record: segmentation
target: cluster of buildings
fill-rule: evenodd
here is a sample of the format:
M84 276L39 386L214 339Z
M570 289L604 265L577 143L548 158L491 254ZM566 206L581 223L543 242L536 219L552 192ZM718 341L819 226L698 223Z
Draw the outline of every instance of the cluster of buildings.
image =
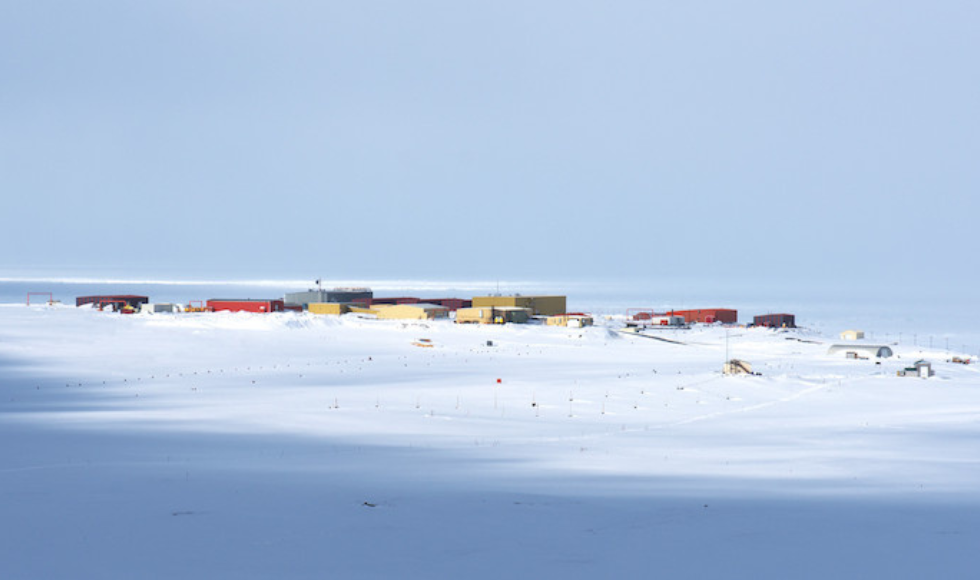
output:
M738 310L719 308L707 309L670 310L662 312L645 309L630 309L628 322L630 326L686 326L694 323L709 324L715 323L730 324L738 324ZM752 326L775 328L796 328L795 315L784 313L754 316Z
M329 315L340 315L350 312L370 314L380 319L398 319L421 320L452 318L458 323L492 324L542 322L546 324L577 327L593 325L594 320L588 313L568 312L566 297L561 295L488 295L469 298L422 298L409 296L376 297L370 288L336 288L331 290L317 289L287 293L280 299L212 299L192 302L187 305L152 303L146 295L109 295L83 296L76 299L76 306L91 304L100 309L109 308L123 313L142 312L218 312L222 311L264 313L295 311ZM696 323L738 324L738 310L721 308L658 311L647 309L633 309L628 312L628 325L643 327L657 326L682 327ZM796 328L795 315L781 313L755 316L752 325L775 328Z
M452 319L459 324L497 324L537 322L549 325L579 327L593 325L592 315L579 312L568 312L566 296L559 295L493 295L462 298L376 297L369 288L337 288L330 290L312 289L301 292L286 293L282 299L212 299L205 301L193 301L186 306L167 303L151 303L148 296L126 294L81 296L76 298L76 306L91 305L101 310L106 308L123 313L146 312L239 312L268 313L292 311L326 315L339 315L351 312L370 314L379 319L418 320ZM738 325L738 310L722 308L656 311L652 309L630 309L627 313L627 326L636 328L686 327L694 323ZM864 343L864 331L847 329L839 335L844 344L831 344L827 354L862 360L888 358L895 354L889 346ZM754 316L750 326L773 328L796 328L795 315L786 313L772 313ZM919 361L898 371L899 376L931 377L934 373L927 361ZM755 374L747 361L733 359L725 363L724 374ZM28 305L32 294L44 294L53 303L50 293L28 293ZM968 364L972 361L954 358L953 362Z
M459 298L377 297L368 288L338 288L331 290L313 289L301 292L286 293L282 299L210 299L206 301L194 301L186 306L168 303L151 303L148 296L122 294L110 295L80 296L76 300L76 306L93 305L101 310L106 308L123 313L146 312L239 312L268 313L292 311L339 315L351 312L371 314L380 319L422 320L452 318L458 323L473 323L496 324L538 321L549 325L578 326L592 325L594 319L586 313L567 313L567 298L559 295L509 296L478 296L468 299Z

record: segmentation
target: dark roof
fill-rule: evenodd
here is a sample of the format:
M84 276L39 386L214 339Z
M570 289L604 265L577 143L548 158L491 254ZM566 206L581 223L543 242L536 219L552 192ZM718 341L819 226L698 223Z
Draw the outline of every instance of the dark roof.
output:
M148 299L148 296L138 295L113 294L109 295L100 295L80 296L76 299Z

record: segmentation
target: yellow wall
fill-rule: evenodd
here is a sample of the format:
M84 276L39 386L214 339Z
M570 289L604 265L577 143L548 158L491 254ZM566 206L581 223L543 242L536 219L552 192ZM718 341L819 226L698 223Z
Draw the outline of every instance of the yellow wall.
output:
M448 310L429 310L408 304L403 305L394 305L378 310L377 314L377 318L382 319L405 319L422 320L436 318L442 318L448 316Z
M474 307L472 308L461 308L456 311L456 323L479 323L488 324L493 322L493 307Z
M473 298L473 307L489 306L530 308L535 315L553 315L566 313L566 296L480 296Z
M349 312L349 309L346 305L338 303L309 303L308 307L308 311L315 314L338 315Z

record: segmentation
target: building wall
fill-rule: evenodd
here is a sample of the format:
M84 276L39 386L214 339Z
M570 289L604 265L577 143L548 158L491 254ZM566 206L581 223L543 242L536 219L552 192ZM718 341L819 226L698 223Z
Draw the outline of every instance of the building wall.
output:
M499 319L507 323L517 323L521 324L526 323L530 320L533 311L529 308L513 307L500 307L498 308L494 308L494 319Z
M561 314L567 312L567 301L565 296L532 296L530 307L535 315L544 315L548 316Z
M326 302L330 302L343 303L352 302L356 299L361 298L373 299L373 292L368 289L351 289L349 290L336 289L326 292Z
M340 315L349 312L349 307L343 304L337 303L308 303L308 310L310 313L327 315Z
M461 308L456 310L456 323L476 323L489 324L493 322L493 307L471 307L469 308Z
M326 291L309 290L309 291L286 293L284 297L284 303L288 305L299 305L305 307L310 303L315 302L326 302Z
M360 297L352 300L351 302L361 306L367 307L379 305L414 304L423 303L422 299L415 297Z
M442 308L434 309L408 304L399 304L377 310L377 318L382 319L400 319L423 320L448 317L448 310Z
M141 305L140 312L159 313L174 313L178 311L178 309L176 305L172 303L146 303Z
M483 296L473 297L472 306L477 307L487 306L494 307L512 307L529 308L534 315L554 315L566 313L566 296Z
M456 298L441 298L431 299L427 298L423 300L427 303L437 304L447 308L451 311L455 311L462 308L468 308L472 306L472 302L471 300Z
M284 302L290 305L294 304L306 307L311 303L345 303L354 301L356 299L366 299L370 300L373 296L373 292L367 289L361 290L311 290L299 292L285 293Z
M795 316L791 314L767 314L767 315L754 316L753 323L756 326L763 326L775 328L795 328Z

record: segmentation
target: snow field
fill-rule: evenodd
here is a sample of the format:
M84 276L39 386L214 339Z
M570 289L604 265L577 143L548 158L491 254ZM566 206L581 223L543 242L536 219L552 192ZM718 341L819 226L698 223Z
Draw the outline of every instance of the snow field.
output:
M529 326L462 326L443 321L410 323L301 315L195 314L122 317L83 308L0 307L0 363L4 371L0 416L5 445L0 472L8 500L4 509L5 577L107 577L126 577L137 568L155 576L212 577L217 572L245 577L320 577L330 569L345 577L549 576L593 577L601 570L641 576L652 567L670 576L725 575L728 560L760 576L774 576L805 561L800 577L915 576L943 557L953 577L972 566L980 470L975 451L980 409L978 367L945 363L946 353L894 346L899 357L878 363L828 357L827 339L813 332L701 327L658 335L682 345L619 333L617 323L582 329ZM921 356L932 360L938 375L928 380L895 377L895 371ZM721 376L727 341L728 355L750 361L761 376ZM49 546L59 546L63 559L40 562ZM158 550L191 556L168 560Z

